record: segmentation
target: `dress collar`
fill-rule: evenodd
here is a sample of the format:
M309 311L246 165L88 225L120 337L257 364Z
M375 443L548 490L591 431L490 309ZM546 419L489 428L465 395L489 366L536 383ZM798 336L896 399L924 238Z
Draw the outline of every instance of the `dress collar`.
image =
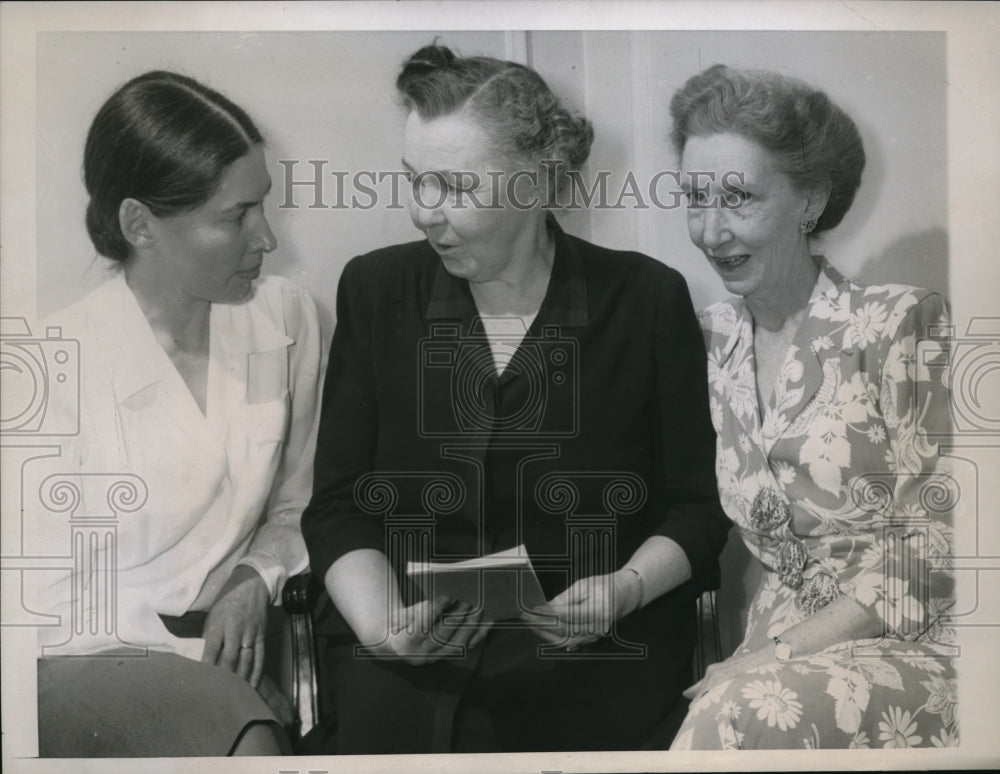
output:
M549 325L560 325L566 327L585 327L589 320L586 277L582 259L573 241L565 233L553 217L549 216L546 223L555 238L555 252L552 270L548 286L536 319ZM466 280L455 278L446 271L440 259L436 259L431 293L425 311L426 318L430 320L443 319L464 319L478 317L478 313ZM432 251L431 247L425 242L426 249Z
M815 256L819 263L820 273L808 303L807 314L795 336L793 343L803 352L810 349L821 362L825 357L821 354L825 351L849 354L853 352L853 345L843 337L839 337L839 343L829 335L833 322L845 320L850 316L853 292L857 287L847 279L822 256Z
M818 263L819 273L807 305L807 313L793 343L798 344L806 337L811 338L817 327L823 328L830 316L827 310L835 307L839 309L848 303L849 294L845 295L845 289L850 287L850 283L829 262L825 257L818 255L813 257ZM731 355L737 343L744 337L752 338L753 328L753 320L744 298L736 296L728 300L728 305L732 308L734 315L727 326L729 338L722 350L724 359Z
M287 347L295 342L277 327L263 311L257 298L258 289L255 285L254 294L243 302L232 304L213 303L211 307L211 334L213 351L235 355L263 353Z
M790 423L815 396L824 380L827 359L835 363L841 352L850 353L852 348L838 336L836 341L830 336L831 320L843 317L849 312L852 285L822 256L815 256L820 271L808 302L807 313L791 342L804 368L787 372L782 368L779 381L796 374L793 382L782 381L761 412L757 393L755 356L753 348L754 330L753 319L743 297L736 297L712 308L713 321L719 334L726 337L716 361L716 367L730 371L741 394L746 396L747 413L736 413L750 437L758 438L767 453ZM783 392L785 404L779 412L774 411L778 391Z
M122 272L118 272L108 283L106 308L110 314L111 326L108 331L117 333L117 355L114 359L115 392L121 401L154 384L180 378L171 361L156 339L150 326ZM246 372L247 356L284 348L293 343L263 312L252 296L240 304L212 304L210 314L210 356L222 364Z

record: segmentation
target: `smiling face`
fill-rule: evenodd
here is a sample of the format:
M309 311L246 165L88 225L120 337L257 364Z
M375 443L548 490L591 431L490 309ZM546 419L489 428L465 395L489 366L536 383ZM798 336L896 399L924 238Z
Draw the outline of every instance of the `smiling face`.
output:
M264 215L263 201L271 185L262 150L258 145L229 166L212 196L195 210L150 219L158 275L165 282L187 296L211 302L231 303L249 297L253 281L259 276L264 254L276 248L276 240Z
M512 258L532 239L540 216L536 207L513 206L509 197L510 167L494 157L490 138L477 121L461 112L426 120L412 110L405 123L403 164L413 183L409 207L413 224L423 232L451 275L474 282L486 282L505 278L513 272ZM527 205L536 196L525 175L515 178L514 201Z
M810 258L808 242L799 225L822 212L826 196L797 191L770 153L756 143L739 135L725 133L689 137L685 144L681 160L683 188L689 199L688 228L691 241L701 249L730 292L744 297L765 299L779 297Z

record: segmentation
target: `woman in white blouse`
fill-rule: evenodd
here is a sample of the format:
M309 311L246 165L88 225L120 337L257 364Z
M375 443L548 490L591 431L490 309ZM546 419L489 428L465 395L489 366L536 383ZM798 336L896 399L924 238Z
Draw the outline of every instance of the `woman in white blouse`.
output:
M113 278L56 318L65 337L80 339L80 434L64 446L60 464L77 476L78 509L88 513L86 499L107 495L92 489L90 476L126 473L145 502L117 519L117 544L103 565L114 567L111 619L78 571L43 589L48 611L60 613L63 626L44 633L39 670L39 732L41 756L114 756L264 754L280 752L282 738L273 708L282 706L272 685L262 678L267 608L278 599L285 580L308 564L298 522L311 491L322 341L314 305L306 292L277 277L259 277L264 256L277 246L262 206L271 185L262 150L262 136L245 112L222 95L185 76L156 70L129 81L105 102L91 126L85 149L84 176L89 196L86 225L97 252L119 263Z

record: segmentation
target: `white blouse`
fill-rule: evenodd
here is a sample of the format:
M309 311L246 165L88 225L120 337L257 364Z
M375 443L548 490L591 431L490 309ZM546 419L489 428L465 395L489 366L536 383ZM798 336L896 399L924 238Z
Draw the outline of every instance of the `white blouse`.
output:
M80 434L63 445L59 465L78 476L82 512L100 512L101 503L86 500L109 496L91 481L101 474L130 474L145 502L138 509L133 502L117 520L117 548L115 558L117 626L113 635L85 623L94 614L102 596L87 592L87 580L68 574L49 584L44 593L46 611L62 615L61 633L43 630L43 643L65 641L75 599L79 622L69 651L92 652L127 642L200 658L203 640L179 640L168 633L157 614L177 616L193 610L208 610L236 565L247 565L261 574L275 603L287 578L307 567L307 556L298 521L311 495L313 460L319 415L321 339L315 306L306 292L278 276L260 278L250 299L237 304L212 304L206 415L202 411L157 339L121 273L51 320L62 327L62 337L80 340Z

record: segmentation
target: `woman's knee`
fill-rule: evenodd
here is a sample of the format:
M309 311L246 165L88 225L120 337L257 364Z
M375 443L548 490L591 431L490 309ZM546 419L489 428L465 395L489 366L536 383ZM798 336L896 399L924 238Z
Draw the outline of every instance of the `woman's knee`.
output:
M278 756L291 753L290 745L285 735L276 724L267 722L254 722L247 725L236 740L230 755L235 756Z

